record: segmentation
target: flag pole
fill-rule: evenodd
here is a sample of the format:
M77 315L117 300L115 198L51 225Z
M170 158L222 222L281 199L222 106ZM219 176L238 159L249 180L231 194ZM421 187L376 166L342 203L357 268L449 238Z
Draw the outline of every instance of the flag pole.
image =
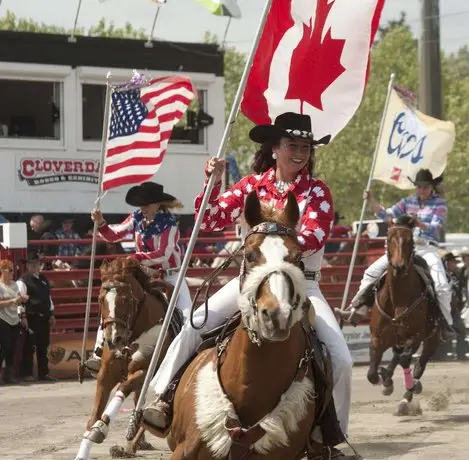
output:
M83 382L85 366L84 363L86 355L86 347L90 314L94 272L98 227L98 223L95 219L93 228L92 243L88 283L87 297L85 313L85 321L83 335L82 349L81 358L78 371L79 381L81 383ZM98 187L97 196L95 203L95 208L100 210L100 204L102 196L102 186L104 171L104 163L108 133L110 113L110 105L112 90L110 81L111 79L111 72L108 72L106 79L106 85L105 106L103 122L102 138L101 155L99 167Z
M75 33L77 27L78 19L81 8L82 0L79 0L78 3L75 19L73 28L69 37L68 40L69 43L74 43L76 42Z
M157 10L154 17L152 26L146 42L145 43L145 47L148 48L152 48L153 46L153 37L154 31L159 14L161 6L157 5Z
M227 23L224 34L221 46L222 49L226 48L225 47L227 36L230 26L232 18L231 16L230 16Z
M196 241L214 184L214 175L212 174L208 182L203 198L186 251L171 298L152 357L149 367L147 371L141 392L133 414L134 419L138 420L140 412L144 403L149 384L154 374L162 349L170 323L176 304L180 289L185 276ZM266 21L273 0L266 0L257 31L249 54L244 69L233 103L216 157L219 159L223 157L226 149L231 132L239 110L250 70Z
M367 196L370 191L378 155L379 147L381 142L389 104L395 78L395 74L392 73L389 80L387 94L380 125L371 166L365 192ZM364 217L368 201L366 196L364 196L359 223L356 235L350 264L340 310L344 310L347 301L353 270L355 263L358 250L358 247L362 229ZM343 325L343 321L341 321L341 328Z

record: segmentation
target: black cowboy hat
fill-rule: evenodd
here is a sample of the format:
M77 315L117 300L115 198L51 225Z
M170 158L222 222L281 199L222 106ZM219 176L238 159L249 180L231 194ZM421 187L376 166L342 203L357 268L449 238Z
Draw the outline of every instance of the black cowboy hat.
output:
M428 169L420 169L417 173L415 178L413 181L409 176L408 179L416 186L420 186L431 185L435 186L442 182L443 178L442 176L436 177L438 178L433 178L433 176L430 170Z
M177 199L173 196L164 192L163 186L153 182L145 182L137 186L130 188L127 193L125 199L126 203L132 206L138 207L168 201L173 201Z
M21 263L35 262L39 262L40 261L40 257L37 251L33 250L29 250L25 259L21 259Z
M310 141L312 145L325 145L329 143L332 135L325 136L319 140L315 140L312 131L310 116L291 112L287 112L276 117L273 125L260 125L253 127L249 133L250 139L257 143L264 143L273 140L278 140L282 137L298 138L308 140Z
M449 252L443 256L443 260L446 262L451 261L456 261L457 259L455 255L451 252Z

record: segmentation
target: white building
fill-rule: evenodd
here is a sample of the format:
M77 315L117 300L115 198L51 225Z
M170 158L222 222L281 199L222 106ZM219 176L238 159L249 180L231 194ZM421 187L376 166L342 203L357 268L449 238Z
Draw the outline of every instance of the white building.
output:
M183 215L193 215L193 199L200 192L204 178L204 165L208 156L215 154L224 128L223 55L215 45L155 42L152 48L145 47L144 41L133 40L78 37L76 43L69 43L68 36L0 31L0 92L1 96L0 113L0 197L0 215L43 213L52 218L65 215L88 216L96 198L103 116L106 73L111 70L113 83L120 83L130 78L133 68L149 77L180 73L190 77L199 91L200 108L214 119L212 126L187 129L186 120L174 130L163 164L153 180L164 185L165 190L179 198L184 204ZM128 186L108 192L101 203L105 214L123 214L130 211L124 200Z

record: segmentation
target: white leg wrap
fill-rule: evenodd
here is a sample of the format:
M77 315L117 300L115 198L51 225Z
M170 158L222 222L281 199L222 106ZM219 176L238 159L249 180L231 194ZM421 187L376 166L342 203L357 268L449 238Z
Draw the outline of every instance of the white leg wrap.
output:
M83 439L80 445L80 447L76 457L75 460L88 460L90 454L91 448L93 444L92 441L91 441L87 439Z
M123 403L125 398L124 394L120 391L117 391L115 395L107 406L103 414L108 416L111 422L114 419L117 414Z

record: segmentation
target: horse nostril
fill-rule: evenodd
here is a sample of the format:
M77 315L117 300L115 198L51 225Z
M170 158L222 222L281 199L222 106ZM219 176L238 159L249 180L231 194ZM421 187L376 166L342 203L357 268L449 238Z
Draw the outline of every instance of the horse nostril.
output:
M122 337L120 336L116 336L114 340L114 341L116 344L121 342L122 341Z
M263 309L262 308L261 313L264 319L269 319L269 313L267 309Z

